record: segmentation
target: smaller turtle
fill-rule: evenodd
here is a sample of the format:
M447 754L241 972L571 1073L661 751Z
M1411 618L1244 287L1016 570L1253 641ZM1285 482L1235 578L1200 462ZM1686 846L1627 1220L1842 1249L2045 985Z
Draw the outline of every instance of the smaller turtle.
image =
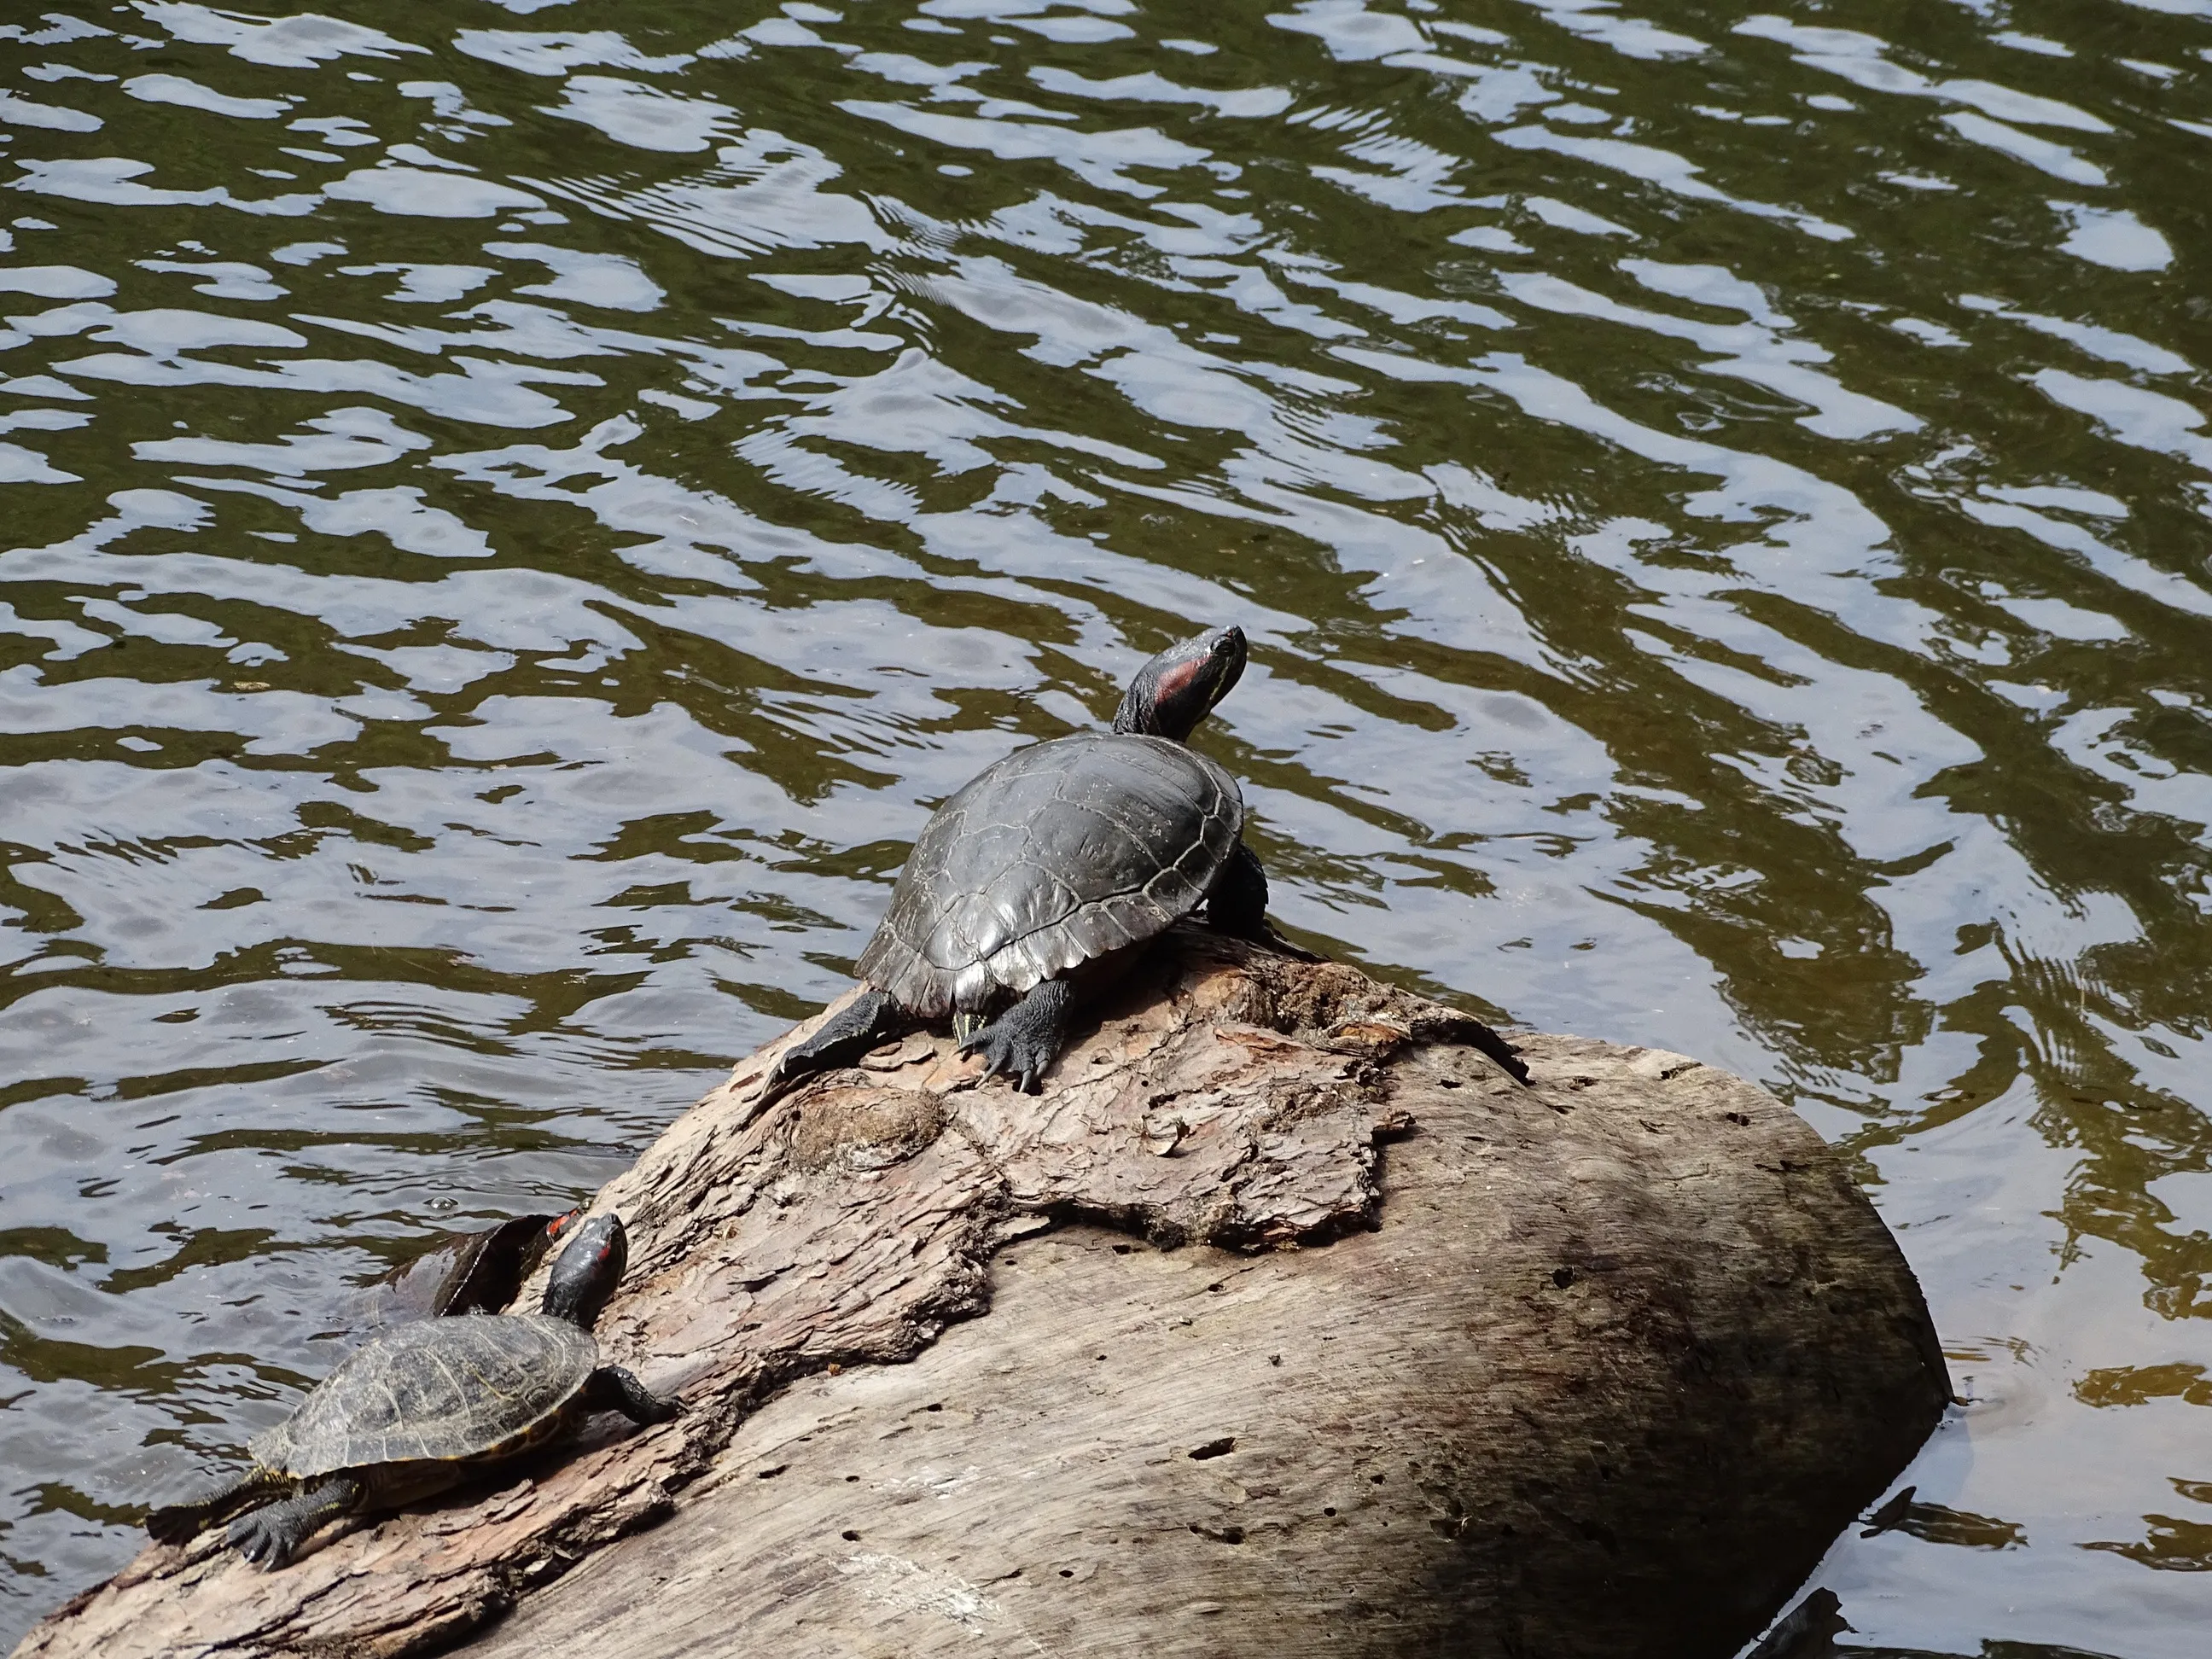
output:
M390 1327L417 1318L502 1312L524 1281L572 1224L581 1218L581 1210L572 1209L560 1215L532 1214L512 1218L489 1229L450 1235L385 1274L357 1300L363 1324Z
M539 1313L462 1316L424 1320L379 1336L354 1352L306 1397L290 1418L249 1443L254 1468L229 1487L204 1501L154 1510L145 1525L155 1540L181 1544L204 1528L228 1520L228 1541L247 1559L270 1571L285 1565L312 1533L344 1515L402 1505L457 1483L477 1469L542 1445L595 1411L618 1410L640 1424L660 1423L678 1413L678 1402L650 1394L628 1370L602 1364L590 1328L627 1266L627 1235L618 1217L608 1213L582 1222L553 1267Z

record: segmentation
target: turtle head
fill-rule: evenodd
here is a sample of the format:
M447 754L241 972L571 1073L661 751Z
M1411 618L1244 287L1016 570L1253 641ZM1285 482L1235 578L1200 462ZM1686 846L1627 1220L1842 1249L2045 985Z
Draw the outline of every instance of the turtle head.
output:
M543 1313L589 1328L618 1284L627 1263L627 1235L619 1217L610 1212L569 1224L561 1233L568 1241L551 1269L542 1305Z
M1196 725L1236 684L1245 665L1248 647L1243 631L1234 625L1211 630L1171 647L1146 661L1133 679L1113 722L1115 732L1159 736L1186 742Z

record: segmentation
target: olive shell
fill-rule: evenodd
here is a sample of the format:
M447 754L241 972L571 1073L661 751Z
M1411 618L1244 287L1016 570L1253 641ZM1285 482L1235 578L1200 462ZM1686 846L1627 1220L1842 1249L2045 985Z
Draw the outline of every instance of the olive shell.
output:
M599 1350L592 1334L565 1321L540 1314L500 1316L469 1315L422 1322L397 1328L357 1349L307 1395L290 1419L255 1437L249 1449L262 1468L297 1479L390 1462L461 1460L482 1456L547 1431L599 1365Z

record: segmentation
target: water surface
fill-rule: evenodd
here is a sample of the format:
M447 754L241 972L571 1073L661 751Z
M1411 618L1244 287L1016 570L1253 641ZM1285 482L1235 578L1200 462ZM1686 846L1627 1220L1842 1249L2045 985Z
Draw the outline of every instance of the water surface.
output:
M1009 746L1100 720L1145 654L1206 623L1241 622L1255 662L1204 741L1247 781L1281 922L1376 970L1501 1018L1687 1051L1760 1079L1846 1147L1924 1280L1968 1405L1922 1455L1902 1528L1840 1541L1822 1570L1867 1652L2195 1659L2212 1608L2212 1069L2211 432L2207 431L2212 0L1750 5L1592 0L325 2L314 14L101 0L0 25L0 1637L125 1561L142 1506L180 1496L343 1352L360 1285L441 1230L565 1206L620 1167L732 1058L837 991L929 806Z

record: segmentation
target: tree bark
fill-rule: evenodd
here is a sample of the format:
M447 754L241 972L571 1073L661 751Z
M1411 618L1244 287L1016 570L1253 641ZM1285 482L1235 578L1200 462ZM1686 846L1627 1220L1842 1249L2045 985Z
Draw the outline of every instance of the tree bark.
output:
M1561 1036L1518 1038L1536 1083L1522 1089L1464 1042L1465 1018L1332 963L1298 963L1195 929L1177 929L1030 1097L974 1078L945 1037L921 1032L766 1106L758 1085L784 1038L753 1056L598 1196L629 1225L631 1273L598 1327L609 1358L687 1405L677 1421L641 1432L605 1418L580 1442L420 1509L360 1524L273 1575L242 1565L210 1534L184 1548L158 1547L35 1628L19 1655L413 1655L436 1651L817 1656L1224 1654L1720 1658L1757 1632L1833 1537L1911 1456L1948 1398L1941 1357L1910 1269L1837 1157L1771 1096L1682 1056Z

